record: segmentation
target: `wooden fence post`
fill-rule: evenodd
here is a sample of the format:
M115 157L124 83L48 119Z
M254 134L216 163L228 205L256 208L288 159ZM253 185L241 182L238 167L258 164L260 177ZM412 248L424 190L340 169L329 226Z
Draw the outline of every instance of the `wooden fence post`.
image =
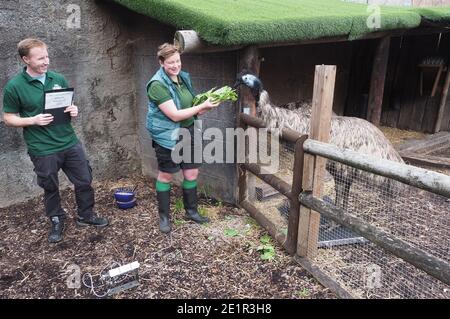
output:
M333 102L336 71L336 66L331 66L322 65L316 66L315 75L310 131L309 138L325 142L329 142L330 138L332 108ZM301 205L298 231L297 254L302 257L314 258L317 251L320 221L320 214ZM326 158L319 158L312 155L305 154L305 162L302 185L303 191L311 191L315 197L321 197L326 162Z
M238 164L237 166L238 170L237 174L238 178L238 204L247 199L254 200L256 197L255 177L247 174L245 170ZM243 68L253 73L258 76L259 74L260 66L259 49L255 46L249 46L242 50L239 57L239 73ZM248 89L244 88L241 88L239 103L238 122L237 127L241 127L250 130L249 135L249 140L255 140L256 136L257 136L255 128L249 128L245 125L241 125L239 115L247 106L250 110L250 115L255 116L256 114L256 103L254 98ZM249 148L247 143L243 143L245 146L245 150L237 150L236 155L243 151L247 152ZM245 158L248 159L248 153L244 153L246 154Z
M380 38L375 53L374 61L372 69L369 97L367 113L367 119L372 123L379 127L381 118L384 89L389 55L390 43L390 37Z
M445 108L450 84L450 66L448 67L447 68L447 74L446 76L441 99L437 118L436 121L434 131L436 133L440 131L441 129L442 118L443 118Z

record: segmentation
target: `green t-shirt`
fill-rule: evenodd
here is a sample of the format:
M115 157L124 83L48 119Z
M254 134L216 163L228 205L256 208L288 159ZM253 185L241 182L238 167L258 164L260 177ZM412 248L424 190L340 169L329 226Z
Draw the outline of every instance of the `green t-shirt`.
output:
M155 81L150 84L148 91L148 96L150 100L159 106L159 105L172 99L168 88L163 84L157 81ZM179 77L179 83L174 82L178 94L180 99L181 108L184 109L192 107L192 102L194 97L189 90L183 81ZM194 123L194 117L191 117L180 122L182 127L188 127Z
M48 71L46 77L44 85L37 79L31 77L25 69L13 78L9 80L4 89L3 104L3 112L17 114L21 117L32 117L43 112L44 106L44 91L69 87L65 78L61 75L55 72ZM28 152L34 156L46 156L66 149L79 142L71 123L54 125L50 124L45 126L32 125L23 128L23 135L28 148Z

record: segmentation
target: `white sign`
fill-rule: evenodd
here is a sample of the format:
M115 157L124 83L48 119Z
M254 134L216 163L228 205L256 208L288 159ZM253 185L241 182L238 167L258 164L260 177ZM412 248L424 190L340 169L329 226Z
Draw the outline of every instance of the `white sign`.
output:
M51 92L46 92L45 95L45 110L55 109L69 106L72 104L74 92L73 90L61 90L63 91Z

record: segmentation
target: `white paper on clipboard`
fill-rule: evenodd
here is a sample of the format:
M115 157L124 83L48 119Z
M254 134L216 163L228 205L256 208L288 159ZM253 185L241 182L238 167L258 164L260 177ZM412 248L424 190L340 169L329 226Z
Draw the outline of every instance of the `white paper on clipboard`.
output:
M60 108L65 108L71 105L73 101L74 91L73 89L64 89L60 90L55 90L47 92L45 92L45 104L44 109L47 110L55 109Z

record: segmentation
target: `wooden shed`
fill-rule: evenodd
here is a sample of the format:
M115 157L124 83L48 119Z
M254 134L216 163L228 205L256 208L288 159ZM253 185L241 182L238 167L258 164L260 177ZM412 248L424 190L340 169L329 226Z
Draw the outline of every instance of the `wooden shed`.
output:
M274 103L278 104L312 98L314 66L318 64L337 64L336 86L333 109L338 114L366 118L375 124L427 132L450 130L450 98L446 94L450 80L447 68L450 51L450 7L421 8L415 7L373 6L336 0L308 0L264 1L196 1L113 0L125 7L175 28L174 38L183 46L189 68L196 70L196 66L191 62L210 55L228 61L226 65L220 62L220 68L213 68L215 73L234 74L245 68L259 74ZM213 174L217 174L217 166L209 179L205 172L204 182L212 185L213 192L220 197L226 192L225 201L234 201L238 198L237 187L237 170L227 170L227 185L216 185ZM236 109L230 108L221 115L229 127L238 113ZM254 108L254 100L243 92L239 106ZM207 118L214 125L220 123L222 118ZM232 85L229 81L211 85ZM202 82L202 88L207 89L207 82Z

